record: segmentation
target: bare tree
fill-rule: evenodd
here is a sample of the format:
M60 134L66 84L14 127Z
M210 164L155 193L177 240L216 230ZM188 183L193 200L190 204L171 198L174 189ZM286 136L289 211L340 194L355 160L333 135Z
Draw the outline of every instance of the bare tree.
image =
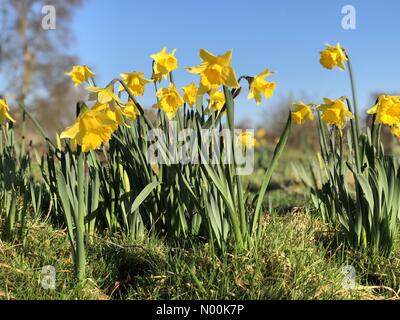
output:
M0 43L0 55L1 73L6 87L2 89L18 103L24 102L33 111L51 135L64 127L74 113L74 100L78 99L77 92L73 89L64 73L76 62L77 58L68 52L73 41L71 26L73 12L82 5L84 0L54 0L50 2L43 0L1 0L0 7L0 26L1 30ZM56 30L45 30L41 24L45 16L42 12L42 8L50 3L55 9L56 17Z

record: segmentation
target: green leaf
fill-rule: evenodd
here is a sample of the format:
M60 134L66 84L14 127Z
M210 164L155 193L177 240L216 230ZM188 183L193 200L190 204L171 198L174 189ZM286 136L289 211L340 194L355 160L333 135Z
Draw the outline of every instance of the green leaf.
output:
M132 215L147 198L152 191L158 186L159 186L159 182L151 182L144 188L136 198L133 203L130 210L130 211Z
M263 200L268 186L279 159L286 145L287 140L290 132L292 118L291 117L291 113L289 113L289 116L283 132L281 135L279 142L275 149L272 159L265 175L260 189L259 196L254 214L251 232L251 235L255 235L254 234L258 228L260 223L261 211Z

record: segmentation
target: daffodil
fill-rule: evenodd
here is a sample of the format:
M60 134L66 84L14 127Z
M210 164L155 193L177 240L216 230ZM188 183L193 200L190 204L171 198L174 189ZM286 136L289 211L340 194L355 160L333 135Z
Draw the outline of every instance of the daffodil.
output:
M73 125L64 130L60 136L61 139L71 139L72 146L81 145L83 153L99 148L104 143L109 141L114 131L116 131L118 127L118 123L111 117L109 113L102 110L89 109L82 112L78 117Z
M138 72L132 72L130 73L125 73L121 74L121 76L128 87L134 96L143 96L144 94L145 89L145 85L153 81L144 78L144 73ZM124 87L120 83L118 90L119 92L124 91Z
M267 138L267 132L265 128L259 128L256 132L256 139L258 140L262 140Z
M198 89L194 82L192 82L187 86L182 88L183 92L184 92L183 97L185 103L192 107L196 104L196 101L198 93Z
M125 105L124 110L124 114L127 118L131 120L135 120L140 114L140 112L136 105L133 101L129 100Z
M309 106L302 102L297 103L299 104L294 104L295 108L295 109L292 113L292 117L295 123L298 124L302 124L306 122L308 120L312 121L314 120L314 116L312 110Z
M238 140L239 144L243 147L250 148L248 149L254 148L255 144L256 144L256 140L253 133L248 131L245 131L240 134L239 133Z
M11 122L15 123L15 121L11 116L9 113L9 107L7 103L4 99L0 99L0 125L3 125L7 123L7 121L11 121Z
M348 110L344 102L340 99L335 100L331 100L325 97L324 104L317 107L317 110L322 112L321 119L329 125L336 125L340 130L344 128L346 124L347 118L353 118L353 114Z
M239 88L240 86L237 80L236 75L234 70L231 66L232 54L231 50L220 56L216 56L212 54L204 49L201 49L199 54L201 59L203 63L197 66L187 68L188 71L195 74L199 74L201 77L199 91L198 93L201 95L211 90L214 90L223 85L234 88Z
M120 106L115 106L115 121L119 124L117 125L122 125L127 127L131 127L125 123L125 119L124 118L126 115L124 111L125 110L122 110Z
M64 73L69 76L70 76L76 87L77 86L78 86L85 82L89 83L89 78L94 77L95 75L88 66L84 65L85 66L73 66L72 70L70 72Z
M163 75L166 80L168 77L169 73L173 71L178 68L178 62L175 56L174 57L176 50L175 48L170 54L166 52L167 48L164 47L161 51L157 53L150 56L154 61L154 66L153 68L154 72L153 79L160 82Z
M376 119L377 123L385 124L391 126L400 123L400 96L381 95L378 99L378 103L372 108L367 112L370 114L376 114Z
M332 69L336 66L342 70L346 69L345 68L344 61L345 63L348 59L343 49L340 45L339 42L335 47L333 46L327 45L327 48L321 52L320 53L320 62L322 66L326 68L331 70Z
M267 136L268 136L267 132L265 128L260 128L256 131L255 138L255 147L258 148L259 148L266 145L267 141Z
M122 104L122 103L118 96L114 93L114 89L112 85L109 86L105 88L93 87L87 87L86 89L90 92L89 96L89 100L93 100L97 101L101 104L105 104L116 101Z
M255 99L257 106L261 103L262 98L262 94L264 94L265 98L267 99L271 98L273 94L276 87L276 83L274 82L269 82L265 79L273 74L271 71L270 73L268 69L265 69L265 70L251 80L250 89L249 96L248 94L248 99Z
M210 91L209 95L210 99L209 100L209 104L208 108L213 111L221 111L223 107L225 104L225 96L223 92L221 91Z
M157 96L159 100L155 107L161 109L166 113L169 120L171 120L175 117L176 113L179 109L184 103L184 101L176 87L172 82L168 88L162 88L157 91Z

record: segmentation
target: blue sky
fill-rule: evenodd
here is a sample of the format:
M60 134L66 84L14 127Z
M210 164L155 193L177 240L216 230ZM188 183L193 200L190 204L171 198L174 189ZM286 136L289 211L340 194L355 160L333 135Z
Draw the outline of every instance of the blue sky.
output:
M326 43L335 44L339 42L347 49L351 57L356 79L360 108L364 110L372 104L371 92L400 92L400 65L399 61L400 43L400 20L398 16L400 5L399 0L348 0L344 1L292 0L275 1L269 0L192 1L162 0L145 1L119 0L88 0L86 5L77 14L74 21L76 36L75 52L80 58L80 62L91 66L98 75L98 83L104 85L122 72L143 70L148 78L151 74L151 60L149 56L165 46L170 50L175 48L181 69L175 72L175 79L179 87L199 78L186 72L183 67L199 64L198 50L203 47L217 55L233 48L233 65L238 75L255 75L266 67L278 73L269 79L277 82L278 87L273 98L258 106L246 99L247 89L238 101L237 115L240 119L249 118L259 124L264 111L272 109L283 97L291 93L296 97L309 96L315 103L325 96L332 98L350 94L348 74L339 70L331 71L322 68L319 63L319 53ZM344 30L341 25L343 5L354 5L357 15L357 30ZM140 100L149 107L155 101L153 87L149 86L146 96Z

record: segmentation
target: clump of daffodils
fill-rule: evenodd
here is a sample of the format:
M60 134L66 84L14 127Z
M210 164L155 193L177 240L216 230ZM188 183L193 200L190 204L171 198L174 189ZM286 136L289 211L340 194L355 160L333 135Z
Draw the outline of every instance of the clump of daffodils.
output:
M249 83L248 99L254 99L257 104L261 103L263 95L266 99L272 98L277 83L266 81L273 73L266 69L256 76L252 77L242 77L238 79L234 69L231 65L232 61L232 50L220 55L215 55L204 49L200 49L199 54L202 63L196 66L185 69L190 73L199 75L200 80L198 85L193 81L180 89L174 84L172 73L178 69L178 60L175 55L175 49L170 52L164 47L160 52L150 55L152 62L152 75L151 79L146 78L143 72L136 71L120 74L121 79L115 79L105 87L98 87L94 79L95 73L87 66L73 66L71 71L66 73L72 80L75 86L87 83L88 101L95 103L82 112L73 124L59 136L64 139L70 139L73 147L80 146L83 152L99 148L110 140L113 134L121 125L129 126L126 120L134 120L145 114L135 99L144 95L146 86L153 82L161 83L165 81L170 81L168 85L157 89L156 96L157 101L153 107L162 111L170 121L175 119L176 115L183 106L195 107L204 95L208 95L208 112L217 114L223 111L226 103L222 86L240 91L239 79L246 79ZM127 102L122 101L125 94L129 97ZM116 92L114 87L117 81L120 82ZM249 136L242 141L252 141Z

